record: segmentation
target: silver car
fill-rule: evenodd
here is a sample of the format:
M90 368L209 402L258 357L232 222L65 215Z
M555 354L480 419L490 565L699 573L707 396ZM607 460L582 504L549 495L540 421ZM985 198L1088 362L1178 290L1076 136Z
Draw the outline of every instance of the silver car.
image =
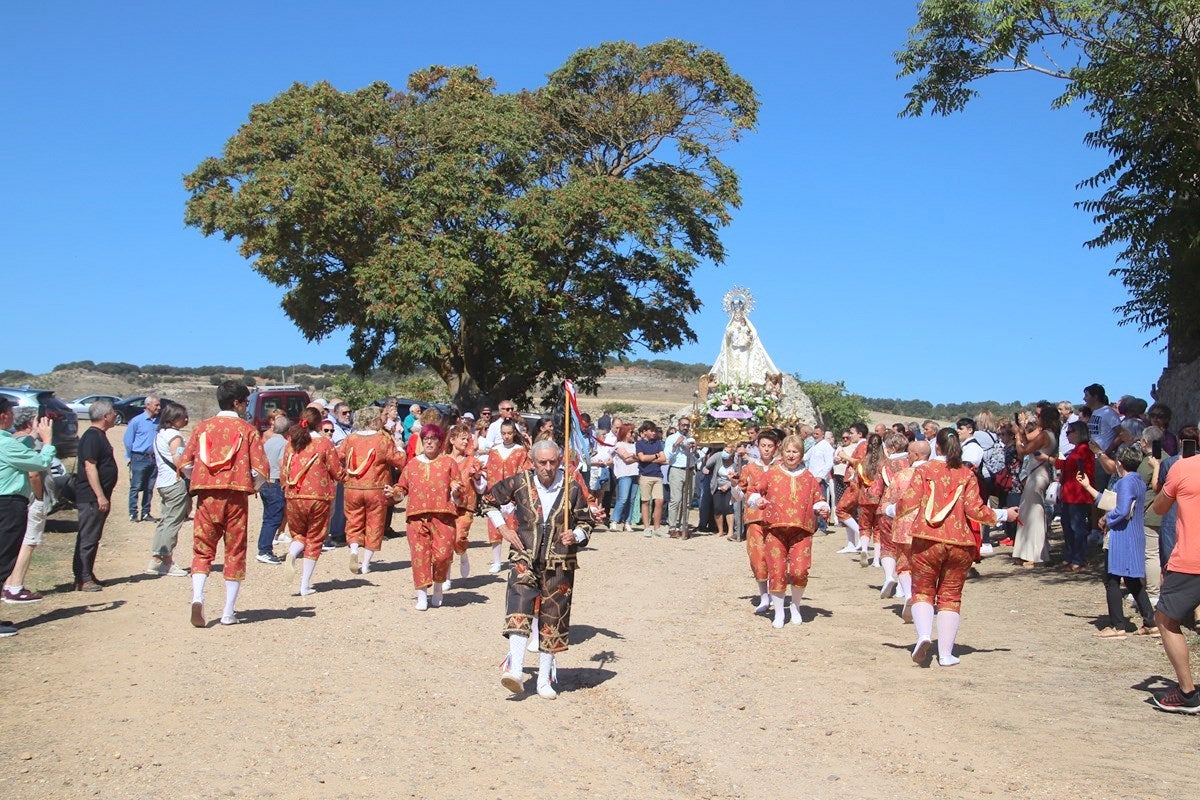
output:
M77 417L82 418L87 417L89 412L89 406L94 402L98 400L106 400L110 402L115 403L119 401L120 397L114 395L100 394L91 394L73 400L66 403L67 407L76 413Z

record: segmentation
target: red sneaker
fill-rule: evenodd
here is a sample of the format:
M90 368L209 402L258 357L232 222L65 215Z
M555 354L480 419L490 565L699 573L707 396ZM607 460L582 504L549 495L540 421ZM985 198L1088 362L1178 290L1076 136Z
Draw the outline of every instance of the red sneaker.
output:
M38 602L44 599L43 595L32 591L24 587L18 592L14 592L7 588L3 588L2 598L4 603L13 604L22 604Z
M1007 537L999 541L998 545L1004 547L1010 547L1014 545L1014 541L1011 537Z

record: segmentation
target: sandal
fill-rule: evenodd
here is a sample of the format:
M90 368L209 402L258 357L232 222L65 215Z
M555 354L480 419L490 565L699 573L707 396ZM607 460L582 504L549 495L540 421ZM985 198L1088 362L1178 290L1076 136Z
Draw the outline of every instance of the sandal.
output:
M1136 636L1146 636L1156 638L1161 638L1161 634L1157 626L1153 627L1142 626L1142 627L1132 633Z
M1093 636L1097 638L1110 639L1126 639L1126 632L1111 627L1099 630L1093 633Z

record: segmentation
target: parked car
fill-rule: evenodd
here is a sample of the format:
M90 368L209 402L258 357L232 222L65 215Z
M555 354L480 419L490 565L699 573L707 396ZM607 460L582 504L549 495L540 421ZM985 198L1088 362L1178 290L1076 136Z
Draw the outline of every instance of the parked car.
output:
M126 424L135 417L144 412L147 395L124 397L115 401L113 405L116 416L115 424L119 425ZM175 402L169 398L158 397L162 406Z
M299 422L301 412L310 402L309 394L297 385L260 387L250 394L244 418L258 429L260 433L265 432L268 426L268 414L275 408L283 409L293 424Z
M38 417L49 417L52 421L53 443L60 458L72 458L77 455L78 445L78 420L74 412L61 400L56 397L53 390L32 388L27 385L20 387L0 387L0 393L10 398L17 406L38 408Z
M77 417L83 418L87 416L89 412L89 406L94 402L100 400L107 400L115 404L122 398L114 395L102 394L90 394L65 403L67 406L76 413Z

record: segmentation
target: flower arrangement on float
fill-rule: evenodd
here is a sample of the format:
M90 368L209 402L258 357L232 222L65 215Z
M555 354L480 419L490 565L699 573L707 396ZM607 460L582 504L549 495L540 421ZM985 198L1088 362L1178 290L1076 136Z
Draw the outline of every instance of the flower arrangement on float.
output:
M779 394L760 384L733 384L721 383L709 392L702 419L709 418L719 425L721 420L753 420L761 423L777 416L781 398Z

